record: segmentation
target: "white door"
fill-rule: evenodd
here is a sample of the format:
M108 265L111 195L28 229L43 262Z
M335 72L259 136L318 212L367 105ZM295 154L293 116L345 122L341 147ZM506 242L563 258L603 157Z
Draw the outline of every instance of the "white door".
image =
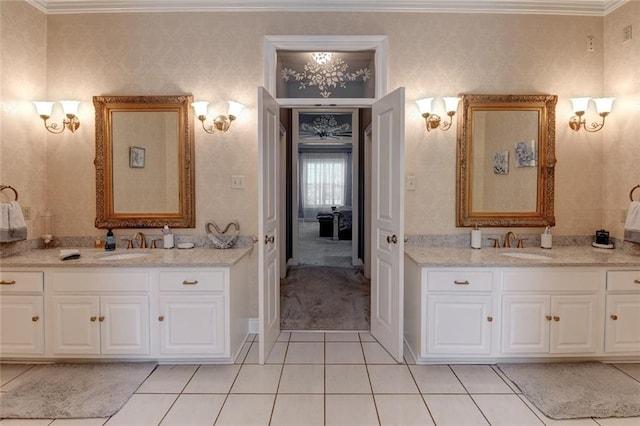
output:
M550 353L585 353L596 352L598 348L596 337L601 335L598 331L600 321L596 314L597 310L598 296L592 295L569 295L565 296L551 296L551 311L553 319L550 330Z
M550 312L550 297L546 295L509 295L503 296L502 307L502 353L549 353L549 323L552 319Z
M280 332L279 276L279 237L278 233L279 213L278 209L279 195L278 174L279 154L278 150L280 126L279 121L279 107L276 101L263 87L258 87L259 157L259 262L259 320L260 324L259 337L259 363L264 364Z
M100 314L99 319L101 331L101 354L149 354L149 296L129 296L102 296L100 300Z
M44 343L43 296L25 296L3 295L0 299L0 351L3 354L9 354L24 353L35 354L44 352Z
M606 352L635 352L640 351L640 327L637 326L640 322L640 295L636 294L617 294L606 296L606 309L607 315L605 349Z
M399 363L403 361L403 294L404 208L404 88L399 88L373 104L372 109L372 166L371 209L371 333Z
M52 330L54 330L53 345L53 353L58 354L100 354L100 326L98 320L100 313L99 297L95 296L52 296L53 306Z

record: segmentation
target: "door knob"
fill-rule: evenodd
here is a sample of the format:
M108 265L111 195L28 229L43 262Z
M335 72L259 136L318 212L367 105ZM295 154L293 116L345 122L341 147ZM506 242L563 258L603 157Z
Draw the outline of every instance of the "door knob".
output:
M397 244L398 240L396 235L394 234L395 235L387 236L387 242L391 244L391 243L396 244Z
M492 316L488 316L487 319L488 322L492 322L493 321L493 317Z
M32 318L32 322L37 322L39 320L39 316L33 316Z
M552 316L548 315L546 315L546 319L547 321L551 321L552 320Z
M560 320L559 316L554 316L553 319L554 321L558 322Z
M275 241L275 236L273 236L265 235L265 244L274 243Z
M103 316L99 316L98 319L99 322L103 322L105 319L105 317Z
M91 316L90 319L91 322L95 322L97 319L97 317L95 316Z
M158 317L158 321L162 322L162 320L163 322L165 317L162 315Z
M615 315L611 315L610 318L615 321L616 320L618 319L618 316L614 314Z

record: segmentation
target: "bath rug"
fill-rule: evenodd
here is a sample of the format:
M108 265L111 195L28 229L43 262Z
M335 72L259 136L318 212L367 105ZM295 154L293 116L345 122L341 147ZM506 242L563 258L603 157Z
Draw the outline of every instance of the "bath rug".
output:
M14 380L19 381L15 386L8 385L9 390L0 397L0 418L11 418L30 419L34 418L51 419L80 418L104 418L115 414L129 399L142 383L152 373L157 363L87 363L36 365Z

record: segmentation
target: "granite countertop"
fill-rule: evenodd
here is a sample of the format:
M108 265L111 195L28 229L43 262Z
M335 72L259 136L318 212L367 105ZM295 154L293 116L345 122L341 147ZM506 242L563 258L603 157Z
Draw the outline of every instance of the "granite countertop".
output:
M103 249L80 248L81 258L63 261L59 259L60 249L49 249L43 250L37 249L21 254L0 259L0 268L14 268L35 267L39 268L58 267L188 267L221 267L232 266L253 250L253 246L221 250L212 248L173 249L120 249L108 252ZM145 256L128 259L112 260L100 260L107 256L127 255L128 254L148 254Z
M640 267L640 255L632 254L628 252L616 249L601 249L585 246L559 246L551 249L533 248L519 249L515 248L507 249L485 248L480 249L439 247L429 247L410 245L405 245L405 255L421 266L450 267L494 267L581 266ZM518 253L526 253L548 257L543 259L527 259L510 257L502 254L507 252Z

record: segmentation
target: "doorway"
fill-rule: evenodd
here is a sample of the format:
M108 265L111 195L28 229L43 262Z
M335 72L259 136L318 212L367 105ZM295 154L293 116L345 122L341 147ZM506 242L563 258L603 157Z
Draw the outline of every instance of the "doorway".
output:
M363 128L371 122L371 108L355 108L317 107L281 109L281 122L287 130L287 147L282 164L286 164L286 262L282 262L280 294L282 329L365 330L370 329L370 282L363 266L368 239L365 229L368 198L366 194L366 146Z

